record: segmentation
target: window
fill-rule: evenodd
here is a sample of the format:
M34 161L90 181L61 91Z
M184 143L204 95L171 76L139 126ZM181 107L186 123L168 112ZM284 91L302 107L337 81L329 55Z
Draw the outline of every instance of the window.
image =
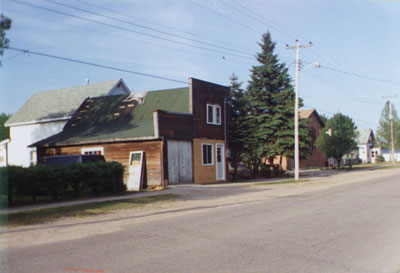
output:
M213 165L213 145L211 144L202 144L202 161L203 165Z
M31 166L36 165L36 163L37 155L36 150L31 150L30 153L30 164Z
M207 104L207 122L208 124L221 125L221 107L217 105Z
M95 147L91 148L82 148L81 150L81 154L86 155L104 155L104 148L102 147Z

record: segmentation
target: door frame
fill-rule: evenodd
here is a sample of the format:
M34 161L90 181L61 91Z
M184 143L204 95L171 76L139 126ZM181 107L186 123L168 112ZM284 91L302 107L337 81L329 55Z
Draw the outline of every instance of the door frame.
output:
M216 158L215 156L216 168L216 180L224 180L226 179L225 160L225 145L222 143L216 143L216 148L215 152ZM221 163L218 162L218 151L219 147L221 150ZM222 178L220 177L218 177L219 172L219 168L222 168Z
M138 191L142 188L144 172L144 151L131 151L129 155L128 166L128 171L127 190L130 191ZM140 154L140 166L136 167L138 171L138 173L134 174L135 173L131 173L132 168L136 168L132 165L133 154Z
M167 140L167 154L168 162L167 166L168 170L168 183L172 185L185 184L192 184L194 180L193 179L194 175L193 174L193 145L192 141L181 140L177 140L171 139L172 140ZM182 172L182 166L186 165L181 163L184 158L182 155L183 149L185 146L191 150L188 154L190 157L190 161L188 161L189 166L191 167L187 169L190 173L188 177L190 176L190 179L187 181L181 181L184 177L181 175L185 172ZM174 144L172 143L176 143L177 161L177 167L176 169L177 173L176 179L177 177L177 183L171 183L171 170L172 164L171 166L170 156L172 153L171 149Z

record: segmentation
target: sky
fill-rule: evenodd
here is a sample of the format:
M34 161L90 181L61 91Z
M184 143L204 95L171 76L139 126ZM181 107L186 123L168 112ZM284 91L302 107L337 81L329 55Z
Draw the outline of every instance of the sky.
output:
M300 54L302 68L300 72L299 93L304 103L304 108L315 108L320 113L329 117L338 112L351 116L359 129L377 128L381 112L388 97L392 97L394 107L400 110L400 35L400 1L388 0L169 0L0 0L1 13L12 19L12 28L7 33L11 47L126 70L120 71L10 50L4 52L0 69L0 112L13 114L36 92L40 91L84 85L88 79L93 83L123 78L130 89L138 94L147 91L187 86L188 78L192 77L228 86L232 73L236 73L246 89L252 65L258 65L254 57L260 50L259 43L263 34L269 31L276 44L275 51L281 63L286 63L293 81L295 77L295 50L287 49L286 45L294 46L298 39L302 45L312 42L312 47L302 48ZM162 79L141 75L136 72L169 79ZM313 66L314 62L319 62L320 68Z

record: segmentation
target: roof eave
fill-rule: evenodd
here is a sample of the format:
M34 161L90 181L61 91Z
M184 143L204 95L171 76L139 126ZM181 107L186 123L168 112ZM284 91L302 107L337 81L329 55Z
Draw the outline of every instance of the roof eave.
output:
M70 142L61 142L57 143L57 142L50 144L38 145L34 145L37 143L33 143L27 147L47 147L45 148L54 147L62 147L79 145L94 144L107 143L120 142L135 141L150 140L154 140L161 139L154 136L143 136L145 137L141 137L121 138L113 138L109 139L93 140L82 141Z
M68 120L72 117L70 116L66 116L68 117L55 118L51 119L37 120L24 122L8 123L6 121L5 126L7 127L18 126L29 125L41 123L47 123L51 122L62 121Z

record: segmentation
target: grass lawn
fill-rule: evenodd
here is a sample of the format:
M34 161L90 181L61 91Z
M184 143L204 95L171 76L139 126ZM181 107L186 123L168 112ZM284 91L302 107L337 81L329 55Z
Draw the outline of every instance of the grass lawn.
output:
M256 183L252 185L265 185L282 184L299 183L301 183L311 181L308 179L300 179L298 180L293 179L289 180L286 180L270 182Z
M97 198L102 197L108 197L121 196L129 194L133 194L133 192L122 192L124 193L110 194L104 194L94 195L90 193L85 193L77 197L76 197L72 195L60 196L55 201L52 196L46 195L38 195L36 198L36 202L33 202L32 197L30 196L13 196L13 201L10 207L16 207L34 205L48 204L60 202L65 201L69 201L84 200ZM8 207L7 201L6 203L5 201L6 207Z
M0 226L7 226L5 225L14 226L36 224L48 222L67 217L84 217L109 213L111 213L117 210L126 209L132 209L154 203L169 202L174 200L179 196L172 194L166 194L164 195L160 195L136 198L92 203L62 207L36 210L16 213L8 214L10 215L4 214L0 215Z

